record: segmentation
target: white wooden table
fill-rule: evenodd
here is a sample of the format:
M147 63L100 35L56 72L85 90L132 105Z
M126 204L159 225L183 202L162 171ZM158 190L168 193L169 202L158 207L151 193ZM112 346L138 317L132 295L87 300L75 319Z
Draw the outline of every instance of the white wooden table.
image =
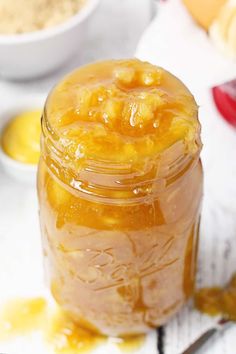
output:
M204 156L204 163L207 167L206 186L212 193L206 193L203 218L202 239L200 250L199 285L218 283L222 284L229 278L232 269L236 269L236 186L231 185L236 181L236 161L233 165L229 162L235 160L236 145L233 141L236 136L220 119L216 125L209 119L211 115L217 114L212 107L213 112L203 111L207 118L203 128L203 135L206 146ZM93 22L90 27L86 46L82 53L78 53L71 62L52 76L32 82L22 83L16 83L0 81L1 110L11 105L14 100L40 94L45 95L53 85L63 74L84 63L105 58L117 58L133 56L139 39L143 31L150 22L153 15L153 3L148 0L102 0L100 8L94 16ZM0 236L7 242L8 232L13 232L17 227L13 222L10 226L7 220L9 213L13 212L17 213L16 223L22 223L19 232L29 229L37 220L31 220L28 226L22 224L27 222L27 215L23 206L35 199L31 192L25 190L23 186L19 187L12 181L9 182L8 177L4 175L0 166L0 218L1 222L0 229ZM204 327L210 325L210 320L192 311L190 304L164 328L164 338L160 335L164 346L156 353L163 354L179 354ZM206 354L236 354L236 332L234 328L230 333L228 332L219 340L214 342L208 350L202 352ZM24 252L31 252L29 246L23 247L20 240L16 240L26 270L30 266L24 258ZM214 138L208 141L208 131L214 132ZM223 134L226 138L223 149L220 147ZM209 99L206 94L200 103L204 105L204 101ZM36 293L38 291L37 284L31 290ZM216 153L219 157L220 165L214 157ZM14 278L14 266L9 270ZM36 246L35 254L40 255ZM23 202L20 195L24 195ZM14 199L14 206L10 203Z

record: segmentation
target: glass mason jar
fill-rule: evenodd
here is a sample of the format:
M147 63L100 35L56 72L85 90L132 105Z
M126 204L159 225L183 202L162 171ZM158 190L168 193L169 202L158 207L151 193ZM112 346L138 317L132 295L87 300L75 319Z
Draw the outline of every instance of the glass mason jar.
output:
M179 80L163 69L135 60L101 62L83 67L71 74L55 87L47 100L42 121L42 153L38 174L38 191L40 207L40 218L46 266L52 294L60 306L80 325L95 331L111 336L145 333L151 328L161 325L177 312L194 291L199 224L199 215L202 193L202 168L199 156L201 148L200 135L200 125L197 118L197 106L191 94Z

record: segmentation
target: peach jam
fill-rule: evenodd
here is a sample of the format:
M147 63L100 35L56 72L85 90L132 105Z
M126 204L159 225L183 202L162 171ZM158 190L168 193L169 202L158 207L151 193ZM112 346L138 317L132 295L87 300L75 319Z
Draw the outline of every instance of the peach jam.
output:
M197 106L193 97L186 87L175 77L163 69L137 59L106 61L88 65L77 70L61 81L49 95L45 108L42 123L42 151L38 174L38 191L40 207L40 217L46 268L52 294L60 306L81 326L106 335L127 336L145 333L151 328L163 324L178 311L194 291L200 208L202 193L202 169L199 157L201 146Z

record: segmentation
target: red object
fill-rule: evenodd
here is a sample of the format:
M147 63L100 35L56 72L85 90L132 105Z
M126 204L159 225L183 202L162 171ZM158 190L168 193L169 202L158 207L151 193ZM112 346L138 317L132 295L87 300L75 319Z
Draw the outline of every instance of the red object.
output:
M226 120L236 128L236 80L234 80L229 82L213 88L212 91L214 100L218 110L225 120Z

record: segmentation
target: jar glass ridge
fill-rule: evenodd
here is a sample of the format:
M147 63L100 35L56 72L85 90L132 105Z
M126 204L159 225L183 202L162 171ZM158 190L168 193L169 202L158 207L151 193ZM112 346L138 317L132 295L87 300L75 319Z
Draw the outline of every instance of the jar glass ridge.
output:
M52 130L47 119L47 113L45 108L42 120L42 133L41 146L42 154L47 163L48 167L53 175L60 180L64 181L67 186L71 188L71 192L78 193L81 197L112 204L121 202L126 203L132 203L144 201L149 197L154 197L163 192L169 186L178 181L185 172L189 172L195 165L198 161L202 145L199 139L197 142L197 148L195 155L186 154L185 151L184 143L180 141L164 151L151 158L147 158L142 161L139 166L133 166L132 161L129 163L110 163L110 161L100 161L92 159L88 159L83 163L83 167L79 170L74 169L68 163L68 159L63 159L63 147L60 146L59 139ZM109 199L106 191L113 192L113 197ZM72 177L66 180L68 176ZM65 173L58 173L61 171Z

